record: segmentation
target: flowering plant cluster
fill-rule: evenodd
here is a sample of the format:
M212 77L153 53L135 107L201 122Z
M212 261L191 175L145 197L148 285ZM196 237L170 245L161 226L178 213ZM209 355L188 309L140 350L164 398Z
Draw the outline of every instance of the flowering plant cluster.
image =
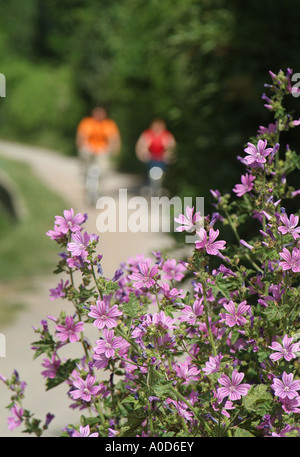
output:
M81 424L66 424L62 436L119 437L218 437L222 436L239 437L299 436L300 389L299 366L300 341L299 320L300 225L298 215L285 209L284 205L300 193L288 184L287 176L300 168L299 156L287 146L280 145L280 134L299 124L283 107L283 98L291 94L291 69L286 72L271 73L270 95L266 107L275 115L275 123L259 129L256 136L248 143L239 159L245 170L240 183L235 185L232 196L213 190L215 212L207 216L196 213L190 208L176 219L179 232L195 232L196 238L193 254L179 261L156 252L150 257L140 256L128 259L109 280L104 277L101 266L101 255L97 255L98 236L84 232L85 215L75 214L72 209L55 218L54 229L46 233L60 248L60 259L55 273L66 275L50 293L50 300L60 297L71 302L74 307L55 316L48 316L35 331L38 337L33 344L36 358L42 356L42 373L48 390L64 382L71 408L82 411ZM27 432L40 435L54 416L48 415L44 424L23 407L24 385L15 371L11 379L1 378L12 391L10 409L9 428L24 425ZM64 358L60 353L67 344L82 347L82 356L75 358ZM230 244L219 238L221 227L230 227L237 240ZM249 240L242 239L241 235L250 218L255 223ZM94 326L99 338L92 342L88 341L85 333L88 326Z

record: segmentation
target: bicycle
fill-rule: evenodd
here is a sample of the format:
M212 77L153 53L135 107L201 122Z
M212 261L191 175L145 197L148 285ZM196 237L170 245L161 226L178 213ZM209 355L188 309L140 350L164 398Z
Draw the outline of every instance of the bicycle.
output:
M150 196L161 196L162 192L162 186L165 173L165 164L162 162L158 162L154 161L156 162L152 162L148 171L148 175L149 189Z
M99 163L98 157L94 155L90 155L86 171L85 180L85 200L90 204L95 204L100 195L100 179L102 172L101 167Z

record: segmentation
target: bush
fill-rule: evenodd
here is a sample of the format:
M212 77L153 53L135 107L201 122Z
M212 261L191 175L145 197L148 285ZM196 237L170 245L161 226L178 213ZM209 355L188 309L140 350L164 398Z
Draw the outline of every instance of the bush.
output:
M270 97L266 106L275 115L275 123L259 129L257 136L250 141L239 160L247 169L233 189L234 198L230 195L221 195L217 189L211 191L215 199L215 212L205 217L186 207L186 214L174 219L180 224L176 230L196 233L195 248L191 257L179 262L156 253L154 258L129 259L110 280L103 277L100 256L95 255L98 237L84 232L85 217L70 210L55 218L54 228L47 233L60 247L60 260L55 273L67 275L51 293L52 298L63 297L74 304L74 315L63 311L56 317L51 315L36 332L37 338L33 345L36 357L44 356L42 365L47 391L64 382L73 408L83 410L80 424L67 424L62 436L159 437L221 437L299 436L300 387L298 358L300 352L299 309L300 236L299 217L295 214L288 214L282 206L283 200L296 198L300 191L288 185L287 176L300 167L299 155L279 143L281 133L300 124L283 107L283 98L292 94L291 70L277 75L271 73ZM1 378L13 392L9 422L10 429L23 424L27 432L41 435L53 416L49 415L43 425L23 407L24 386L16 372L11 379ZM67 344L82 345L82 358L63 361L59 352ZM258 225L251 239L242 240L238 230L253 218ZM218 226L231 227L237 242L230 245L220 238ZM85 338L85 330L90 324L99 330L99 338L91 345ZM82 280L78 287L73 276L79 272ZM97 379L99 371L107 375L107 380Z
M3 102L2 109L0 113L1 125L1 135L16 140L24 142L33 142L39 145L60 150L65 153L73 153L75 149L75 132L79 121L83 114L83 105L75 95L75 85L71 71L66 65L55 68L47 64L38 65L18 60L17 64L12 62L4 62L3 68L5 72L7 83L7 97Z

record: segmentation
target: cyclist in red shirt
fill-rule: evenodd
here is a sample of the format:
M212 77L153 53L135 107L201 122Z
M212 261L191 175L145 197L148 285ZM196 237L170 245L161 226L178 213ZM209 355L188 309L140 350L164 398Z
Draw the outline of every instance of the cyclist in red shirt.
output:
M160 195L162 191L162 187L164 172L167 167L175 158L175 149L176 143L172 134L167 130L165 121L156 117L152 122L149 128L142 132L136 144L136 154L139 160L147 164L148 170L148 174L149 192L154 195Z
M136 153L138 158L143 162L148 163L151 167L154 161L155 162L164 169L167 164L171 163L174 158L174 152L176 144L174 137L167 129L165 121L158 118L153 120L149 128L142 132L136 144Z

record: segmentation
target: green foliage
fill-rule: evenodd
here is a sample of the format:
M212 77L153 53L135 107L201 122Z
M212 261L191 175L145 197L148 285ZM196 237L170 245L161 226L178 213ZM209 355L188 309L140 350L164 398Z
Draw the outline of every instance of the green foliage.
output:
M7 81L7 96L3 103L0 115L2 135L19 140L21 142L31 142L60 150L65 153L72 153L74 149L74 140L70 142L71 136L75 137L74 126L81 116L82 112L82 104L76 97L73 75L67 65L56 68L46 63L40 64L30 64L24 60L17 63L9 61L5 62L2 69Z
M51 337L53 336L49 334L39 341L37 341L33 342L33 347L37 348L36 349L36 354L35 352L34 358L36 358L42 354L47 354L49 357L55 349L56 345L55 340Z
M17 0L11 0L8 2L1 2L0 9L0 16L6 20L1 22L1 28L4 33L3 34L4 47L6 56L11 56L17 54L30 58L35 53L37 40L38 36L37 31L39 27L38 20L38 0L28 0L25 2L20 2Z
M127 304L126 302L123 306L123 311L125 315L132 318L137 317L139 312L141 311L141 307L137 298L132 292L129 296L129 299Z
M251 388L248 394L243 400L243 405L248 412L255 412L259 416L263 417L269 411L272 404L274 400L272 396L268 390L266 385L258 384L260 385L255 386Z

